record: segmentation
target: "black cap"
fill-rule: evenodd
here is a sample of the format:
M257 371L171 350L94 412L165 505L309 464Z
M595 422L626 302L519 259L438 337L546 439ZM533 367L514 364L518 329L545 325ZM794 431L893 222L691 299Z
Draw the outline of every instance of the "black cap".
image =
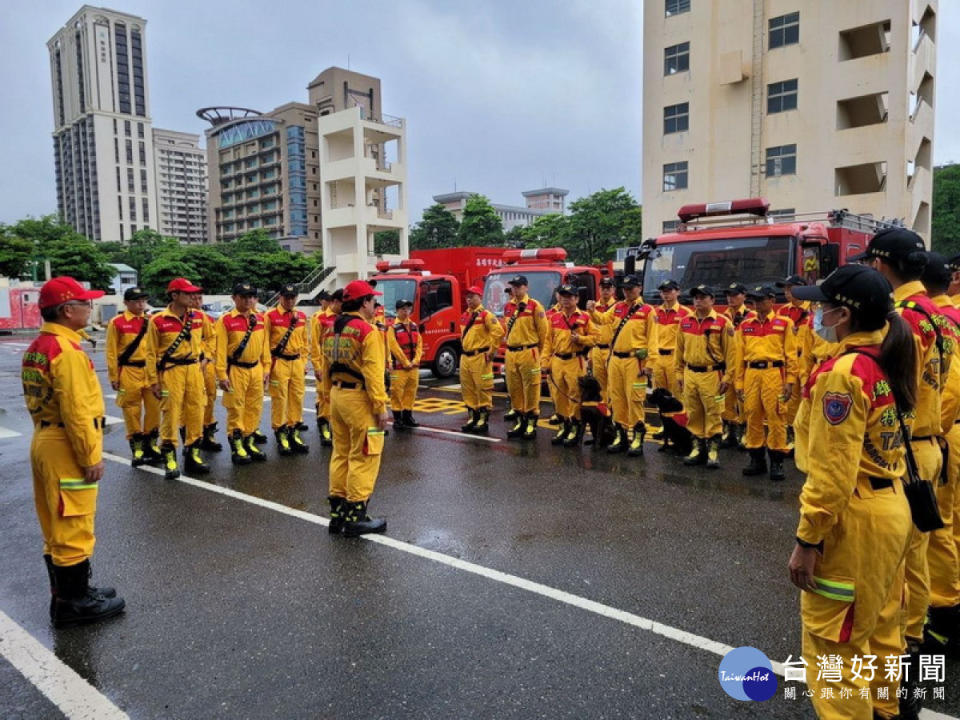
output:
M615 283L614 279L610 277L605 277L600 280L600 287L614 287Z
M628 287L638 287L642 285L642 282L638 276L634 275L625 275L621 282L621 286L625 288Z
M574 296L578 296L578 291L577 287L571 284L562 284L557 290L558 295Z
M524 286L528 285L528 281L525 275L516 275L508 281L508 284L515 286L523 285Z
M783 281L777 281L775 285L779 288L797 286L804 286L808 284L805 279L798 275L791 275L786 277Z
M872 315L884 316L893 309L892 287L883 275L869 267L853 264L849 264L839 268L831 274L819 285L799 288L792 293L798 299L842 305Z
M124 293L123 298L124 301L134 301L147 298L148 297L148 293L138 286L135 286L127 289Z
M948 260L948 267L953 271L960 271L960 255L956 255Z
M395 307L397 311L398 310L404 307L413 307L413 302L409 300L401 299L396 301Z
M945 257L940 253L932 251L927 253L927 262L920 280L926 286L928 291L945 291L951 283L953 270Z
M700 284L690 290L689 294L693 297L699 295L703 295L708 296L712 298L716 298L715 292L713 288L709 286L704 284Z
M295 284L286 284L281 288L280 293L281 297L296 297L300 294Z
M759 298L775 297L777 293L775 288L768 285L763 285L750 288L746 293L748 297ZM795 297L796 293L794 293Z
M882 230L875 234L869 243L865 252L851 259L856 262L876 257L888 260L908 261L910 254L925 252L925 246L921 237L916 233L905 228L896 227Z
M342 303L343 297L343 289L338 289L331 293L330 292L329 299L332 301L341 301Z
M674 280L670 279L663 282L658 286L658 290L680 290L680 285Z
M317 298L322 301L327 301L331 300L331 295L325 290L321 290Z
M744 294L748 291L745 286L739 283L730 283L725 290L725 294L729 295L736 294Z
M504 287L504 293L512 293L513 288L509 286L509 283L508 286Z
M253 296L257 295L257 290L250 282L239 282L234 285L232 293L233 295L242 296Z

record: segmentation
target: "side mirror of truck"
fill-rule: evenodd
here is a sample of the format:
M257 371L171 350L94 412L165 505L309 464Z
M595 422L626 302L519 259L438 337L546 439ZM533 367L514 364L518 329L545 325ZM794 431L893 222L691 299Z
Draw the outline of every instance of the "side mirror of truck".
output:
M589 288L582 286L577 287L578 297L578 307L585 310L587 301L591 299L589 295Z
M821 279L825 278L831 273L839 267L839 246L834 244L825 244L820 247L820 254L819 261L820 265L819 272L819 276Z
M633 254L629 254L624 260L624 275L631 275L635 274L636 268L636 258Z

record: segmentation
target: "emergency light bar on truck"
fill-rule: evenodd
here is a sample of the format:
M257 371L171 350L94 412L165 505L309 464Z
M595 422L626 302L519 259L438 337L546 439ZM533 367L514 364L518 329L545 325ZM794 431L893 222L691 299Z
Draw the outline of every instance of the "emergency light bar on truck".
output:
M412 274L430 274L425 269L426 262L421 259L408 259L397 261L380 261L376 263L376 268L378 272L384 273L393 270L401 270L408 271Z
M677 216L683 224L702 217L712 217L726 215L748 214L766 218L769 208L769 201L761 197L736 200L723 202L692 204L682 206L678 211Z
M561 248L542 248L538 249L512 249L504 251L502 258L504 264L540 264L550 262L562 262L566 260L567 254L565 249Z

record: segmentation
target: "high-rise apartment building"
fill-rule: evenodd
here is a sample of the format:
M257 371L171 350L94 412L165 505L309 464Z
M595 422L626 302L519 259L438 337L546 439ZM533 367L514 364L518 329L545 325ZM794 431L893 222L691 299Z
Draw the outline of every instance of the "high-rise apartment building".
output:
M291 250L313 251L321 248L321 183L319 173L317 117L357 106L365 117L378 117L380 112L380 79L331 67L308 84L308 103L291 102L265 113L238 107L214 107L201 109L196 113L212 125L206 132L209 187L208 239L219 242L231 241L252 230L263 229ZM374 155L383 152L374 148Z
M50 57L54 118L54 148L58 210L63 220L88 237L100 241L125 241L141 228L157 228L154 157L147 78L145 20L132 15L85 5L47 43Z
M674 229L682 204L765 196L776 214L790 215L841 208L882 218L898 219L927 237L930 229L935 69L938 6L936 0L803 0L645 0L643 94L643 208L644 238Z
M176 238L184 243L204 243L207 237L207 166L205 150L199 146L199 135L155 128L152 132L154 145L159 230L162 235Z

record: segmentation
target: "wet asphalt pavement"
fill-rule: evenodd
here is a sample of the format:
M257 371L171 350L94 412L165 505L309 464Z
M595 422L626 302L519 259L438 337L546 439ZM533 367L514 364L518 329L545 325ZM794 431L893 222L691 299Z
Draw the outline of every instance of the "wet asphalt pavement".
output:
M122 423L108 426L104 449L111 454L99 498L94 581L116 586L128 603L124 615L98 625L53 631L47 618L47 586L32 498L28 452L30 424L20 396L19 357L30 338L0 338L0 549L0 610L132 718L813 718L806 699L786 700L783 687L766 703L740 703L724 693L716 677L721 657L712 643L755 646L776 663L800 653L798 597L785 568L792 547L801 477L791 468L784 484L740 476L746 455L724 450L722 470L689 469L648 442L644 459L611 456L593 450L552 448L546 428L534 444L506 440L499 410L488 441L460 434L459 394L424 374L417 416L427 429L389 435L371 511L388 517L388 544L329 536L319 517L326 517L327 451L310 430L310 455L280 459L275 450L265 404L268 463L234 469L227 451L209 457L214 472L193 485L129 467ZM0 638L0 718L57 718L65 715L5 658ZM960 716L955 666L948 667L946 701L927 703L939 712ZM636 616L670 627L654 632L637 626ZM209 490L213 485L243 494L233 497ZM113 399L107 399L107 414L120 418ZM93 356L103 369L102 343Z

